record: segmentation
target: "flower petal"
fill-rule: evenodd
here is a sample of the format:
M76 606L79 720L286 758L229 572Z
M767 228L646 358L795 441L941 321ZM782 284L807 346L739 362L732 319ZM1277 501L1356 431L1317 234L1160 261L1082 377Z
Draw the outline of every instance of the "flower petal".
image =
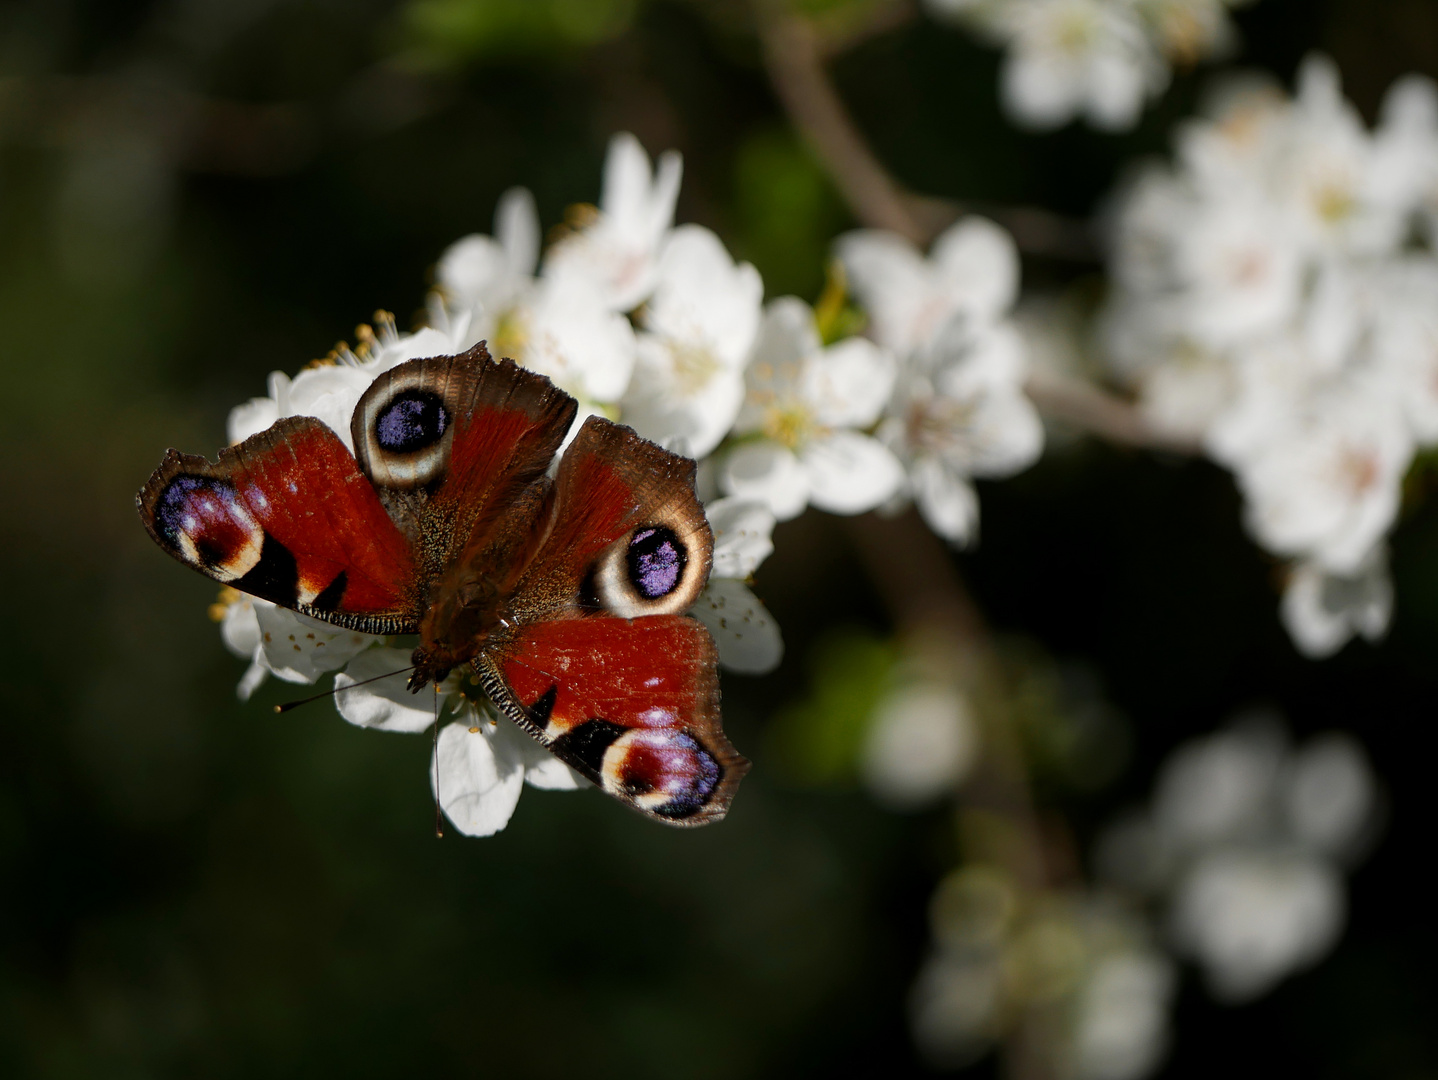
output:
M773 550L772 534L776 518L763 501L728 496L710 503L704 509L714 535L714 544L712 577L744 579L751 575Z
M359 653L335 679L336 692L334 698L337 710L345 720L358 726L407 733L423 732L435 722L433 692L414 694L405 687L412 666L409 652L398 648L378 646Z
M924 520L935 533L956 545L968 544L977 532L979 509L976 493L970 484L935 458L927 457L915 462L910 471L909 480L914 499Z
M949 228L934 242L930 257L941 272L949 288L964 298L963 309L981 319L996 319L1013 305L1019 290L1020 266L1017 248L1009 232L986 218L971 216L959 221Z
M826 437L813 440L800 451L800 459L812 485L809 501L818 508L837 514L856 514L870 510L891 498L904 482L904 468L892 451L875 439L850 431L837 431Z
M524 778L526 783L534 788L548 790L576 790L592 786L589 781L533 739L513 725L507 725L512 728L517 740L516 746L525 767Z
M321 673L341 668L360 652L379 640L372 636L336 628L262 601L256 601L254 606L262 638L263 659L271 671L282 680L297 683L314 683Z
M777 668L783 656L783 643L778 627L763 605L742 581L730 578L712 577L688 614L705 624L715 640L721 666L743 674L762 674Z
M474 730L461 723L450 724L441 729L430 771L431 783L443 812L461 833L478 837L493 835L504 828L515 810L523 784L525 768L516 744L498 733L502 726L512 726L508 720L500 720L493 729L486 722Z
M831 427L867 428L879 418L890 398L898 369L892 355L864 338L851 338L840 342L811 357L803 369L800 393L812 408L814 418L819 424Z
M721 467L719 482L726 494L763 502L778 520L788 520L801 513L809 499L810 485L808 473L793 453L783 446L768 439L740 444L726 456Z

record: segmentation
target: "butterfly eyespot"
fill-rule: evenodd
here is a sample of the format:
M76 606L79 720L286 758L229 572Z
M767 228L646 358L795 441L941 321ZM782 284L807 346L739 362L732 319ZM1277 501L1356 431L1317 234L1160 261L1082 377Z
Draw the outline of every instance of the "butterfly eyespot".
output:
M240 579L260 563L265 540L265 531L247 509L234 486L227 481L210 477L180 474L170 480L155 502L154 527L160 538L186 561L226 583Z
M679 520L650 522L639 526L609 547L597 562L593 574L593 591L600 607L612 614L628 618L650 615L682 613L693 604L707 579L711 556L710 535L701 518L698 526Z
M386 452L409 454L437 443L443 436L450 423L450 417L440 397L433 392L421 390L406 390L394 396L379 413L374 426L376 443Z
M633 729L614 741L605 752L600 772L603 785L609 792L627 798L645 810L663 817L680 820L694 815L710 801L722 780L723 770L713 754L686 729Z
M382 487L408 489L429 485L444 473L455 417L451 401L424 383L417 372L398 368L377 380L360 400L351 427L360 466Z

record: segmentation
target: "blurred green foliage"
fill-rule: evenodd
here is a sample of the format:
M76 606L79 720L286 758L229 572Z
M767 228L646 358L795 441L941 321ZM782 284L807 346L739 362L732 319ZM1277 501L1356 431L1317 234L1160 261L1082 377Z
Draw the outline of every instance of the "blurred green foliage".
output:
M806 786L849 784L853 779L862 743L879 700L889 687L898 657L897 645L861 628L849 627L832 631L813 645L808 657L809 689L807 696L776 709L766 731L765 758L795 783Z
M454 68L470 62L500 57L535 56L557 51L571 51L614 38L631 24L639 0L415 0L403 9L403 20L413 52L412 59L423 66Z

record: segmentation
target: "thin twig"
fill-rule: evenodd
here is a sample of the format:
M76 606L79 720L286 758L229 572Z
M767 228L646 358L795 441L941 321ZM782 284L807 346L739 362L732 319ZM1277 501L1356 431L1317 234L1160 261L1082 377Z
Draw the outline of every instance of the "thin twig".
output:
M791 119L825 165L841 193L859 219L869 226L892 230L922 245L931 235L914 216L903 192L871 151L846 110L824 68L819 39L809 21L786 10L783 0L755 0L756 19L767 70L775 89Z
M1133 404L1085 380L1046 373L1031 374L1025 385L1025 392L1045 417L1123 446L1158 450L1186 455L1197 455L1201 449L1196 443L1156 430Z

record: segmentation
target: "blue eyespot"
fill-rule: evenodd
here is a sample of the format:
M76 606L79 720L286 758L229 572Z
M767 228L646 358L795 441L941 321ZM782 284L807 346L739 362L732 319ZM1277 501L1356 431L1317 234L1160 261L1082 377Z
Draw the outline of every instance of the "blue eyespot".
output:
M682 579L687 560L686 548L673 531L663 526L652 526L639 529L631 539L626 556L629 581L638 594L646 600L656 600L674 591Z
M433 392L422 390L406 390L395 396L379 415L375 423L375 439L383 450L393 453L411 453L428 447L439 441L450 423L450 419L440 397Z

